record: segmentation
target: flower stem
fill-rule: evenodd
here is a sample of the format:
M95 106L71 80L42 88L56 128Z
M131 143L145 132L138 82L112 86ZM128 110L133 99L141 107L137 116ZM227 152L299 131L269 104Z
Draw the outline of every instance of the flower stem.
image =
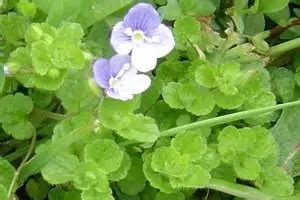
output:
M79 128L75 129L56 140L51 142L45 149L37 154L24 164L24 166L20 172L20 176L19 174L20 180L21 182L26 180L29 176L33 175L39 172L44 165L48 163L48 161L57 155L62 152L72 144L77 141L87 136L85 131L88 130L93 130L94 126L94 123L88 123Z
M296 38L298 39L295 39L279 44L275 46L271 47L270 48L267 52L266 55L271 56L278 56L285 53L285 52L298 48L300 48L300 38Z
M244 198L248 200L271 200L275 199L275 198L256 189L251 187L239 184L229 182L224 180L213 178L212 178L207 188L219 191L239 197Z
M34 131L32 138L31 143L27 152L27 153L21 162L21 163L16 171L12 181L9 188L7 195L7 196L9 200L13 192L14 187L19 177L20 172L24 166L26 162L29 158L31 154L32 153L35 146L36 137L36 133ZM13 199L12 197L11 199Z
M34 108L33 112L39 113L40 114L47 118L59 121L66 119L66 116L62 114L50 112L49 111L38 108Z
M251 117L261 114L278 110L294 106L300 105L300 100L292 102L277 105L273 106L270 106L262 108L254 109L246 111L243 111L235 113L217 117L205 120L192 123L186 125L180 126L166 130L161 132L160 137L173 136L177 134L179 132L193 129L201 127L209 127L218 125L226 123Z

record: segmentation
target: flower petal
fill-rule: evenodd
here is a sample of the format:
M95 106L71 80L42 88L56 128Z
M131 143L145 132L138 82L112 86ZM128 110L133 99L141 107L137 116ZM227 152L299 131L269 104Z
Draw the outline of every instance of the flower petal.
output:
M133 95L131 94L126 94L126 95L118 93L112 89L107 90L105 91L108 96L114 99L118 99L124 101L125 101L129 100L133 98Z
M150 80L149 76L142 74L136 74L137 72L133 70L129 70L121 79L123 87L121 88L120 88L119 92L125 94L139 94L143 92L150 87L151 83L151 78Z
M175 41L173 35L171 31L168 27L163 24L160 24L158 27L151 32L146 35L146 36L150 38L157 37L159 41L160 42L153 42L151 43L147 42L147 44L152 46L153 50L153 53L157 56L155 57L160 58L166 55L173 49L175 45Z
M152 5L144 3L140 3L130 9L126 15L124 19L124 27L127 28L131 28L135 31L136 30L140 30L146 33L158 27L161 22L160 17L158 13L153 7Z
M113 28L110 42L115 51L120 54L125 55L129 54L132 49L132 42L131 37L126 34L125 31L125 27L123 26L123 22L118 22Z
M142 44L144 45L142 45L138 46L133 49L131 56L132 65L139 71L142 72L147 72L152 70L156 67L157 59L155 55L153 55L153 49L151 46Z
M109 61L111 69L110 68L112 76L112 77L116 77L118 74L123 68L125 64L130 64L131 62L130 56L126 55L116 55L112 57Z
M105 88L109 88L109 80L111 76L110 65L108 60L106 59L99 59L93 64L93 68L94 78L97 84L101 87L107 89Z

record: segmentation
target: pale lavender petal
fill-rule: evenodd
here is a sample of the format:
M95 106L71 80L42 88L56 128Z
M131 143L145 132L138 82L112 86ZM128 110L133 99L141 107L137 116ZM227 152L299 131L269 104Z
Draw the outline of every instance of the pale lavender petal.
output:
M131 60L129 56L127 55L116 55L112 57L109 62L111 68L110 68L112 76L115 77L116 77L121 70L125 64L130 64L131 62Z
M153 52L153 50L152 45L147 45L145 42L143 45L137 46L134 48L133 49L131 56L132 65L139 71L144 73L153 70L156 66L157 62L157 58L155 52Z
M158 38L158 42L147 42L146 45L148 45L152 46L153 52L156 56L158 58L164 57L165 56L173 49L175 45L175 41L171 31L168 27L163 24L160 24L157 28L150 32L146 34L147 37L152 38Z
M109 80L111 77L111 73L109 61L106 59L99 59L93 64L93 68L94 78L96 82L100 87L105 88L103 89L109 88Z
M161 22L160 17L158 13L153 7L152 5L144 3L140 3L130 9L124 19L124 23L123 24L125 28L132 28L134 32L136 30L140 30L146 33L158 27Z
M129 54L132 49L132 43L131 36L129 36L126 34L125 33L125 27L123 26L123 22L119 22L114 26L112 31L111 38L110 42L115 51L120 54L125 55Z
M112 89L108 89L104 91L106 92L105 93L110 97L116 99L120 99L120 95L115 91Z

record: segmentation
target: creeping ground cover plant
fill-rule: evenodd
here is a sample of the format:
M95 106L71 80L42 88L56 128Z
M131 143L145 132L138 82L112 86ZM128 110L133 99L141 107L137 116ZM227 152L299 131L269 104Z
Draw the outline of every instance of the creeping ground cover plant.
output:
M114 200L296 200L300 199L300 40L300 1L294 0L94 0L0 0L0 200Z

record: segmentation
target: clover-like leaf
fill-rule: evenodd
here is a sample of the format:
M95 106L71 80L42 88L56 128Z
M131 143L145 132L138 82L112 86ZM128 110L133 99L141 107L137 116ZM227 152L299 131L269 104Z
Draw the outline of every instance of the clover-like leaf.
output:
M172 187L177 188L183 188L181 187L188 188L202 188L206 186L208 184L211 177L209 172L198 165L193 165L190 172L187 176L183 177L170 177L170 182L172 186Z
M51 160L43 167L41 171L43 178L52 184L61 184L72 180L74 176L75 172L79 165L79 161L77 157L75 155L64 153L58 155Z
M174 190L170 184L169 179L168 177L163 174L160 173L153 170L151 166L152 156L152 154L149 154L144 157L143 170L144 174L146 178L150 183L152 187L156 188L165 193L174 193L175 190Z
M189 132L184 132L177 135L172 141L171 146L175 148L180 154L185 155L189 155L192 161L196 161L200 159L202 155L206 152L207 147L206 143L206 139L201 135L201 131L187 131Z
M131 159L129 155L125 152L123 152L123 159L121 165L117 170L112 172L108 174L108 179L112 181L118 181L126 177L131 166Z
M95 141L92 143L85 146L84 153L84 158L85 162L90 162L95 163L98 167L98 168L102 170L106 173L110 173L116 170L121 166L123 158L123 152L115 142L111 140L107 139L102 139L104 140L99 140Z
M141 159L137 157L133 157L131 166L126 177L118 182L118 186L120 187L121 191L129 195L133 195L137 194L142 191L143 191L144 187L145 187L146 181L145 177L143 173L143 163Z
M180 155L180 153L176 151L177 150L173 147L162 147L155 150L152 157L151 166L155 171L162 173L166 175L177 177L183 177L187 176L191 168L191 164L190 157L187 155Z
M234 164L233 165L238 177L243 179L250 180L254 180L258 177L261 170L261 167L258 160L254 158L241 156L239 156L234 160Z

